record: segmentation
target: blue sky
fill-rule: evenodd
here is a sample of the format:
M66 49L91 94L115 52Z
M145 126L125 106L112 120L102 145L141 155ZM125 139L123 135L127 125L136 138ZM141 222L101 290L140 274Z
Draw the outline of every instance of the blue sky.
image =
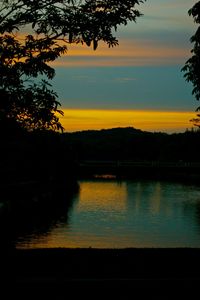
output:
M105 45L101 44L96 51L82 46L69 46L67 55L58 60L55 64L56 74L53 85L59 96L62 108L66 109L129 110L166 111L195 111L198 103L191 94L192 86L185 81L181 69L186 61L190 56L191 45L190 38L194 33L196 28L192 18L188 16L188 10L197 2L193 0L147 0L147 2L140 6L140 10L145 15L138 19L137 23L130 23L128 26L119 28L116 35L119 39L120 45L114 48L109 48Z
M176 66L128 67L109 67L71 68L67 69L61 68L57 71L57 76L55 80L55 85L60 97L63 106L67 108L118 109L137 109L160 110L173 110L183 111L194 110L196 103L191 94L191 86L184 81L183 76L180 71L181 65Z

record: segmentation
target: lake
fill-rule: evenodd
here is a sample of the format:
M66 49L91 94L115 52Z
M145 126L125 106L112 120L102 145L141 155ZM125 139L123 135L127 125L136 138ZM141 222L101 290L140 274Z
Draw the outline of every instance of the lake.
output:
M200 187L196 186L177 183L154 181L139 181L125 180L119 181L114 178L98 178L91 180L81 180L79 183L79 192L71 198L69 207L65 207L59 208L59 204L54 206L53 210L57 217L53 216L53 221L49 221L49 212L44 210L42 219L46 219L48 214L48 226L45 224L29 227L32 228L24 233L20 232L16 235L15 246L18 248L28 248L75 247L114 248L137 247L200 247ZM66 196L66 202L69 200ZM37 223L38 218L36 214Z

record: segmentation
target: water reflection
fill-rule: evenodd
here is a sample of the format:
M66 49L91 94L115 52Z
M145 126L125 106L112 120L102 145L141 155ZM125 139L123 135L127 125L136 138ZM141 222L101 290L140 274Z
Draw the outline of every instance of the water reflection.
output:
M94 180L84 180L80 182L80 188L79 193L71 198L73 205L70 206L70 202L66 197L65 193L60 195L56 195L56 199L63 199L63 201L52 201L53 205L47 206L42 209L40 214L31 212L31 217L35 222L31 223L29 214L22 218L24 224L28 224L28 218L30 223L25 227L20 225L18 213L11 217L13 226L18 219L17 240L17 247L25 248L30 247L97 247L101 248L146 247L200 247L200 188L195 186L155 181L132 181L126 180L118 182L116 179L111 178L103 179L97 178Z
M68 227L68 215L73 206L73 196L77 193L79 188L78 184L73 184L73 188L67 189L66 186L56 184L53 187L52 185L40 186L39 185L22 188L17 187L8 193L1 195L5 202L1 202L0 217L0 230L1 242L5 248L14 247L21 243L26 245L26 247L31 247L35 239L45 239L55 227L60 226L61 223Z
M200 191L199 187L174 183L160 182L148 182L150 181L135 183L131 182L127 182L127 187L128 195L127 200L129 204L129 210L128 214L134 215L134 222L132 219L132 229L135 233L136 241L140 241L142 247L145 247L149 245L152 247L200 247L199 225L196 219L196 213L200 203ZM190 207L186 213L185 206Z
M123 211L127 209L126 205L126 201L124 201L127 197L127 186L125 182L119 183L116 181L104 181L98 180L100 181L86 181L80 185L80 190L79 201L76 207L76 211L79 212L83 211L87 212L91 211L93 212L96 210L100 211L104 211L113 213L119 211Z

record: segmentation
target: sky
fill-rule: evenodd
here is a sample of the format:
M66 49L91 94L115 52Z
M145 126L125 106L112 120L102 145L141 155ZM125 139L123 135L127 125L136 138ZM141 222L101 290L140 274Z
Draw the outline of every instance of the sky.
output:
M119 27L116 35L119 40L119 46L111 48L101 42L96 52L86 46L74 45L69 45L67 54L53 63L56 70L56 76L52 84L59 97L65 116L60 119L66 131L71 131L132 126L143 130L171 132L182 132L192 127L191 118L195 117L195 110L198 103L192 95L192 86L184 80L181 69L191 54L192 45L189 38L194 34L196 27L192 18L188 16L188 10L195 4L196 0L148 0L138 8L144 15L138 19L136 24L131 22L126 26Z

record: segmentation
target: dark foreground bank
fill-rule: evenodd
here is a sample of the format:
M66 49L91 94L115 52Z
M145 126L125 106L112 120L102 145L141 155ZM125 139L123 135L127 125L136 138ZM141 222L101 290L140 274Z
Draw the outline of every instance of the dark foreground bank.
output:
M23 291L27 289L33 292L41 289L48 294L54 291L58 293L71 291L75 294L81 291L90 294L92 290L98 291L98 295L107 291L111 292L115 294L121 293L125 295L128 291L141 296L156 297L160 299L172 299L175 294L180 296L191 295L199 290L200 280L200 249L187 249L181 249L54 249L18 250L7 253L4 258L4 268L1 268L1 275L10 287Z

